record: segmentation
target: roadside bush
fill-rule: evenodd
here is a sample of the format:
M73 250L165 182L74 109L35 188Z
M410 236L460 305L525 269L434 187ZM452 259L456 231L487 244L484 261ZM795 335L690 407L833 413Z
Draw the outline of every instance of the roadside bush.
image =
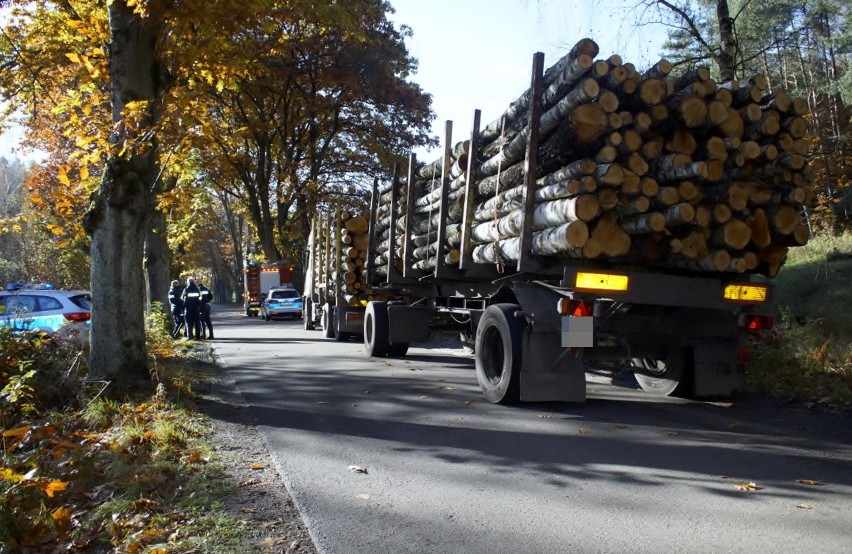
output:
M753 345L747 367L747 374L751 391L802 402L816 402L832 406L852 406L852 341L849 336L829 331L820 320L796 321L789 311L784 310L774 329L765 335Z
M1 423L7 428L23 416L39 414L54 408L61 408L75 401L79 393L86 362L82 348L66 341L58 341L45 333L20 333L4 327L0 329L0 397L3 401L0 410Z

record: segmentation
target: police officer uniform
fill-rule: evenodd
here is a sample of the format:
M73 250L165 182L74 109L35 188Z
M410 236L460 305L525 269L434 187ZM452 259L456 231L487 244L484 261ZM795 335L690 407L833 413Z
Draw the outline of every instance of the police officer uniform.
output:
M211 291L199 281L198 286L201 296L200 316L201 338L213 339L213 328L211 318L211 308L210 303L212 300L213 296Z
M172 334L173 338L180 336L181 332L185 331L184 304L182 297L182 288L178 280L173 280L171 283L171 288L169 292L169 301L171 306L171 310L174 320L174 326Z
M201 302L201 293L193 278L187 279L187 285L183 292L182 297L184 304L184 310L187 329L187 337L190 339L200 339L200 325L199 318Z

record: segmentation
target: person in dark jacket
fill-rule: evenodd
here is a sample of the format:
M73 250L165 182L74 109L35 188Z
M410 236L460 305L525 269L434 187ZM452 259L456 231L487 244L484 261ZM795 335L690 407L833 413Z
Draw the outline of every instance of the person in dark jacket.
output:
M201 334L201 339L213 339L213 328L210 313L211 315L211 308L210 304L213 297L212 293L199 279L198 283L198 287L201 294L200 318Z
M176 340L185 330L184 307L184 303L182 299L182 288L178 280L173 280L171 283L171 288L169 292L169 301L171 306L171 310L174 320L174 325L172 335Z
M200 325L199 318L201 302L201 293L193 278L188 278L186 287L183 292L182 297L184 304L184 308L187 330L187 339L200 339Z

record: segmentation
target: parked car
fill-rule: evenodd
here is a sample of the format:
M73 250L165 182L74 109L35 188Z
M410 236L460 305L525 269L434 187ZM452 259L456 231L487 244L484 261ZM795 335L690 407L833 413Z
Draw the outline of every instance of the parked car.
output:
M84 290L42 290L23 287L14 290L0 291L0 326L11 327L17 330L41 331L57 335L62 338L83 342L88 341L91 322L91 294Z
M300 294L291 286L284 286L282 287L271 287L261 306L260 312L264 319L268 321L276 317L283 317L302 318L303 300Z

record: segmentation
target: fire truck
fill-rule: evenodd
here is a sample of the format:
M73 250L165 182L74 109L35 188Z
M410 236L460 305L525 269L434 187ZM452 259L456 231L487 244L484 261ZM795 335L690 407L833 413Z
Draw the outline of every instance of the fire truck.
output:
M293 268L284 262L275 262L271 263L249 263L244 270L244 308L246 316L255 317L259 314L261 305L270 288L285 285L292 285L292 278Z

